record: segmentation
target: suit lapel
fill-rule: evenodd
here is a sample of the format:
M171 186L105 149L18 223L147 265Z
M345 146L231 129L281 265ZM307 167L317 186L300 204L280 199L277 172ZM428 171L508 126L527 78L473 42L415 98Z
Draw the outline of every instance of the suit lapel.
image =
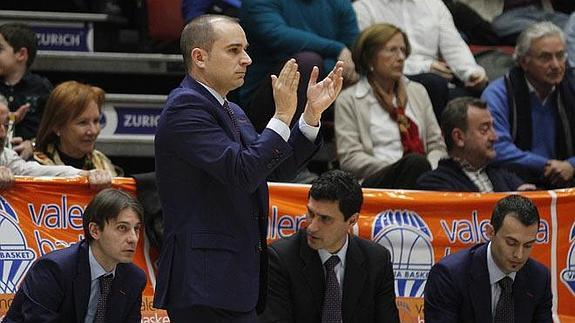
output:
M357 241L357 237L351 235L346 257L343 287L343 302L342 306L343 314L343 322L351 322L354 314L354 309L358 307L355 305L359 302L365 282L366 282L367 272L364 266L364 257Z
M522 322L531 320L532 316L532 311L534 300L534 294L528 290L529 274L529 261L523 267L516 275L513 286L513 293L515 313L515 322Z
M76 317L76 322L82 322L84 321L88 305L91 287L91 272L89 263L88 248L88 242L82 241L79 246L79 251L77 266L77 274L73 281L73 289L75 301L74 301Z
M321 261L317 251L310 248L307 243L305 230L300 230L298 238L300 247L300 256L304 264L302 269L304 273L304 277L312 293L315 307L321 315L322 306L325 287L325 280Z
M124 271L124 268L122 264L118 264L116 268L115 276L112 285L111 296L108 301L108 311L106 316L109 322L122 322L123 320L122 314L124 309L126 309L126 299L130 290L126 288L126 279Z
M223 129L227 132L230 137L234 138L235 141L241 144L241 139L235 131L233 125L232 121L230 117L223 107L215 97L201 84L190 76L188 74L182 83L183 87L191 88L202 95L210 100L213 106L212 107L219 122ZM234 112L236 116L236 119L238 119L238 109L233 108L236 105L229 102L229 106ZM241 127L238 120L238 126L241 132Z
M472 256L471 271L471 280L468 291L469 295L468 296L471 300L472 305L476 320L476 322L492 322L491 299L491 289L487 264L487 244L484 244L476 249Z

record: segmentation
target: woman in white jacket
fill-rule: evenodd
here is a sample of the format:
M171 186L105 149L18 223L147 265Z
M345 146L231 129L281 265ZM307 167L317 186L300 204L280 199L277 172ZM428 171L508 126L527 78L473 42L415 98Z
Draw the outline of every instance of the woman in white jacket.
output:
M363 187L415 189L415 181L422 173L436 167L439 159L447 155L445 145L426 90L421 84L408 80L403 74L404 63L411 50L406 34L398 28L389 24L376 24L366 29L358 36L353 51L353 57L355 65L362 77L358 83L342 92L336 102L335 115L335 130L338 156L341 168L352 173L361 179Z

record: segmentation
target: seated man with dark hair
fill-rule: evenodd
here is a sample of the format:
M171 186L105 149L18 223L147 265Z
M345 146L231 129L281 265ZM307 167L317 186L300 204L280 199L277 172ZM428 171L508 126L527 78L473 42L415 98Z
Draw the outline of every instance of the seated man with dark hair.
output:
M135 252L142 224L143 211L139 203L127 193L114 189L106 189L97 194L84 210L83 221L85 239L64 249L54 251L38 259L27 274L14 299L2 323L29 322L83 322L87 323L122 322L140 322L141 295L146 283L145 273L131 262Z
M325 173L315 180L309 191L307 209L307 229L302 229L289 238L277 241L269 247L270 266L268 300L266 310L260 317L260 322L296 322L300 323L323 322L399 322L398 311L395 304L394 277L390 253L386 248L367 240L351 235L350 231L357 221L363 200L362 190L357 180L348 173L338 170Z
M493 119L484 101L470 97L462 97L450 101L444 110L441 117L441 127L450 158L440 160L437 169L424 173L417 181L417 188L427 190L475 192L498 192L535 189L534 185L526 184L516 175L504 169L489 165L489 163L496 155L494 144L497 139L493 126Z
M551 280L549 270L543 265L529 257L536 240L540 220L537 208L531 200L519 195L510 195L497 202L492 214L490 224L486 226L486 233L490 241L445 257L433 266L427 278L424 295L424 315L426 323L474 322L515 323L530 322L552 322L552 303Z

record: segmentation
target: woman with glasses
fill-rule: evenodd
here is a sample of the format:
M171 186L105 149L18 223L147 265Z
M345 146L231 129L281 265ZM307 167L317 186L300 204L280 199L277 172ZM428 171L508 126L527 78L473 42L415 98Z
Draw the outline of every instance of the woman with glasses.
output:
M336 102L335 115L335 130L338 156L341 168L352 173L361 179L363 187L406 189L414 189L417 178L424 172L436 167L439 159L447 155L445 146L428 94L423 86L406 78L403 74L404 63L411 50L406 34L398 28L389 24L376 24L364 30L357 38L353 50L353 58L355 65L362 77L358 83L342 92Z

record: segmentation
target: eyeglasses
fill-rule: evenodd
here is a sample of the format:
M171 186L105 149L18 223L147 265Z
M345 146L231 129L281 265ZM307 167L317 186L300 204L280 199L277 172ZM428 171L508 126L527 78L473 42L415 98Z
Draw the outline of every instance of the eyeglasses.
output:
M407 49L404 47L394 47L390 48L384 47L380 50L387 56L394 56L398 57L400 56L407 57Z
M537 60L543 63L548 63L552 61L554 57L557 61L562 62L566 60L568 55L565 51L558 51L560 52L553 53L547 52L543 52L536 55L534 54L529 54Z

